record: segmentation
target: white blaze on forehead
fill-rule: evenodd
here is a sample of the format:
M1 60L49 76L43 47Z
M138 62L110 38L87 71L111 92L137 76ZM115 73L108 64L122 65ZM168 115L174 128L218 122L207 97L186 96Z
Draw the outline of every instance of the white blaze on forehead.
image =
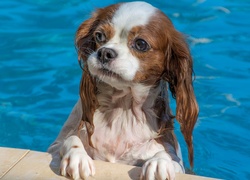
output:
M122 4L115 13L111 21L114 26L116 30L124 30L128 31L132 28L136 26L145 25L147 24L151 16L155 13L156 9L156 8L149 4L144 2L141 2L137 1L139 2L134 2L126 3Z

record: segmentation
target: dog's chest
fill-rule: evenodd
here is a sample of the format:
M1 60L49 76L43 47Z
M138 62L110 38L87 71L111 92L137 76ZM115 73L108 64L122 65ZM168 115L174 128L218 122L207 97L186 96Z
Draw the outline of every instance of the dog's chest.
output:
M113 157L119 157L130 149L134 146L144 142L145 140L149 138L152 133L146 125L137 121L133 114L131 110L123 111L122 109L113 110L113 113L102 113L97 111L94 117L95 126L95 130L93 135L91 139L93 144L96 148L101 156L105 156L105 157L109 158L109 156ZM112 120L108 120L107 116L113 116ZM118 110L120 112L114 112Z
M132 161L142 158L138 157L144 153L151 144L155 147L148 153L150 157L154 149L159 149L158 144L154 140L158 135L159 126L158 125L157 116L154 111L154 102L159 90L156 89L152 96L148 97L149 89L141 88L136 88L131 90L127 89L123 90L115 90L104 86L99 86L100 93L97 97L99 105L94 114L93 119L94 130L90 140L93 146L93 148L89 146L87 151L91 155L93 159L98 159L113 162L125 160L127 164L134 164ZM141 93L137 92L139 89ZM128 162L130 159L132 163ZM84 143L88 145L88 143Z
M127 110L117 109L112 112L103 113L97 110L94 116L94 125L95 127L94 132L91 137L91 141L94 148L87 148L88 153L91 154L93 159L97 159L112 162L124 162L128 164L134 164L138 163L138 159L145 159L151 156L155 153L155 150L160 150L158 149L163 147L157 143L154 139L157 135L156 131L152 130L145 119L140 121L134 116L132 110ZM145 151L148 151L148 155L145 157L141 157ZM113 116L112 122L108 117Z

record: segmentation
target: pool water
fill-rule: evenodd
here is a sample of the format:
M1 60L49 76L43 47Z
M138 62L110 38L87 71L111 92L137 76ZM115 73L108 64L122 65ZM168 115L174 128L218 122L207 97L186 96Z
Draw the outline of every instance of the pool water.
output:
M55 139L78 97L78 86L82 72L78 66L74 42L74 34L80 23L88 17L93 9L115 3L119 1L83 0L79 1L19 0L0 0L0 7L0 86L0 146L46 151L51 142ZM250 117L250 34L250 0L181 0L177 1L173 0L164 1L156 0L149 2L164 11L171 19L178 30L188 35L188 39L194 60L194 67L196 78L194 82L195 90L200 109L199 118L194 131L195 163L194 172L199 175L227 179L250 179ZM183 139L180 133L178 123L176 123L176 132L182 147L185 164L188 168L187 151ZM175 106L173 99L170 106Z

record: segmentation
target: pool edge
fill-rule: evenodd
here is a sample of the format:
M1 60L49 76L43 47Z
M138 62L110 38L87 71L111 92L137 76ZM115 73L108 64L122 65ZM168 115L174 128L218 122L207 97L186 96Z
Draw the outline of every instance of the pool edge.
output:
M47 153L43 152L33 151L25 149L19 149L4 147L0 147L0 179L61 179L68 179L59 175L59 165L53 164L51 155ZM94 161L96 168L96 172L95 176L87 179L138 179L140 174L141 168L122 164L111 163L107 162L99 161ZM184 174L180 174L176 173L176 180L198 180L202 179L205 180L210 179L214 179L212 178Z

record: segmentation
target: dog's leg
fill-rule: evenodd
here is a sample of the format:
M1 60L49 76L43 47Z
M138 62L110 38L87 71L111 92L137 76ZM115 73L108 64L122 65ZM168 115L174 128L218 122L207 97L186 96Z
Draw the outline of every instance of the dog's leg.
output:
M183 169L180 164L172 160L171 156L165 151L161 151L157 153L152 157L152 158L145 162L145 163L142 168L141 179L151 180L158 179L166 179L171 180L175 179L175 174L176 172L180 173L184 173L183 170Z
M76 136L70 136L64 141L63 145L60 150L60 153L62 157L60 169L61 173L63 176L67 176L67 175L74 179L78 179L80 178L85 179L89 176L93 176L95 173L95 169L93 161L89 155L87 153L80 139Z

